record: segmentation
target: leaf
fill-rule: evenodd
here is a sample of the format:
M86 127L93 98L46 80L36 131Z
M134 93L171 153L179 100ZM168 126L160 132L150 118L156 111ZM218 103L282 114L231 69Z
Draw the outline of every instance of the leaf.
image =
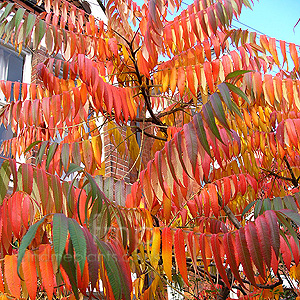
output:
M37 165L42 162L42 159L45 152L45 150L48 144L48 141L44 141L43 143L42 141L40 148L36 157L36 163Z
M209 102L204 105L202 111L203 109L203 116L209 127L215 136L223 143L222 139L221 138L220 133L216 125L215 120L215 119L212 108Z
M267 266L270 268L271 266L271 245L270 241L271 237L270 229L268 225L264 215L263 215L259 217L255 220L255 221L259 242L262 254Z
M211 155L210 150L210 146L209 146L203 122L202 117L200 113L196 114L195 115L193 118L194 127L195 127L198 139L200 143L203 147L206 152L207 152L210 157Z
M197 161L198 147L196 142L195 144L195 141L197 138L196 134L195 129L192 122L187 123L189 124L185 124L183 128L186 142L187 153L191 163L193 170L194 175L196 171Z
M55 205L55 209L57 213L61 212L63 204L62 200L61 199L63 198L61 182L59 177L55 175L52 175L51 178L51 183L50 185L53 192L53 196Z
M64 214L58 213L59 214L54 214L53 219L53 245L55 253L58 266L60 265L62 257L66 244L68 232L68 220L66 216Z
M259 246L259 241L255 225L251 222L249 222L245 227L245 232L247 244L250 252L251 257L255 265L258 269L260 273L261 276L265 277L265 273L264 266L263 258L260 247Z
M222 83L218 85L218 88L224 101L226 104L229 110L232 111L232 101L230 95L230 91L225 83Z
M158 263L160 256L159 257L160 251L160 247L161 239L160 230L158 227L154 227L152 231L152 240L151 255L150 257L151 263L154 269L157 269Z
M113 293L114 296L116 300L120 300L122 291L121 290L121 281L120 276L119 269L114 259L113 254L109 250L105 242L97 240L96 238L96 243L98 246L102 255L107 273L108 279L112 289Z
M31 165L29 164L23 164L22 167L22 179L23 191L30 195L32 191L33 181L33 169Z
M226 83L228 82L225 83L230 90L242 98L249 104L250 104L249 100L245 93L242 90L230 83Z
M257 286L255 281L253 268L252 267L251 258L247 245L244 228L241 228L237 231L235 240L237 253L243 267L243 270L245 274L251 283L252 284L256 287Z
M49 148L48 155L47 153L46 165L46 169L48 170L50 162L51 162L58 146L59 145L55 142L51 144Z
M37 288L37 273L36 269L35 256L31 250L26 250L24 257L22 261L22 268L24 271L24 278L26 286L29 296L32 300L36 298Z
M238 71L234 71L228 74L225 78L225 80L227 80L238 77L238 76L243 75L250 72L254 72L254 70L236 70Z
M25 252L27 248L30 244L35 236L37 230L41 224L45 221L45 217L34 224L30 227L25 235L22 240L19 249L17 263L17 271L19 276L20 276L19 269L20 265L25 254Z
M79 300L79 296L78 292L76 276L76 269L74 257L73 246L72 241L70 241L69 244L67 253L64 252L61 262L63 268L67 274L72 287L72 290L76 299L77 300ZM83 273L82 271L81 276Z
M219 251L220 247L220 243L217 234L213 234L211 237L211 244L212 250L214 257L214 261L215 259L216 266L220 274L222 279L225 283L228 288L230 289L231 287L226 274L225 268L223 265L222 258L220 255Z
M41 275L42 282L48 297L51 300L53 296L54 288L54 275L52 262L51 257L51 245L49 244L41 244L39 247L39 263Z
M171 230L169 227L165 227L162 232L162 253L163 267L166 274L169 280L172 281L172 253L173 235Z
M300 227L300 217L299 213L295 212L291 210L285 209L280 209L282 210L278 211L290 219L294 222Z
M86 258L86 242L84 234L81 228L77 222L73 219L68 219L68 223L70 235L70 237L74 246L76 256L76 260L80 263L79 264L81 270L81 274L83 274L84 266Z
M17 270L17 259L16 255L6 255L4 258L4 272L7 285L12 295L18 299L20 298L21 288L21 281L19 277L16 275L18 275Z
M246 206L243 211L241 217L242 217L256 204L256 200L253 201Z
M274 211L268 210L264 213L264 214L266 218L268 226L269 226L271 235L271 244L275 252L276 256L277 258L279 254L280 243L279 230L279 228L276 215Z
M7 4L3 13L1 14L0 19L0 23L3 22L4 19L11 13L15 6L14 3L7 3Z
M0 171L0 204L2 205L4 199L8 190L8 185L10 180L11 172L10 164L8 160L4 160L6 161L3 161Z
M219 121L225 128L229 129L229 126L228 126L224 110L221 100L218 94L216 93L215 93L210 96L210 100L214 111Z
M98 254L97 246L96 245L92 235L88 230L87 228L83 227L82 229L86 240L87 248L87 260L88 264L89 276L91 282L91 286L93 290L94 289L98 280L99 267Z
M18 29L21 22L23 18L25 11L25 9L23 8L19 8L15 14L15 25L16 29Z
M233 242L231 233L226 233L223 238L223 243L224 249L226 256L226 263L227 261L233 274L238 281L241 285L243 288L244 286L244 285L240 276L239 273L237 262L235 254L235 250Z
M77 165L73 163L70 163L68 170L66 174L67 176L75 172L79 172L83 170L84 168Z
M184 281L187 285L189 285L187 272L186 259L184 240L185 240L184 237L182 230L183 229L177 229L174 235L174 240L175 256L177 265L180 273Z
M42 141L38 140L40 141L36 141L32 143L25 149L24 154L28 152L33 148L40 143L42 143Z
M29 35L31 32L35 23L36 17L36 16L32 14L28 14L26 21L26 25L25 34L26 40L28 39Z

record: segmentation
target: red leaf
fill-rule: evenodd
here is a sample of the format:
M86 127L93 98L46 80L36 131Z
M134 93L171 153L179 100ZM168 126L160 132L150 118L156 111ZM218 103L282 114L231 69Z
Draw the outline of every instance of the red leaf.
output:
M225 283L226 285L229 289L231 288L225 269L223 265L222 258L220 255L220 247L221 247L219 239L217 234L213 234L211 237L211 244L216 266L220 274L222 279Z
M226 260L228 263L233 274L238 281L241 285L243 288L244 286L244 285L239 274L238 267L235 254L235 249L233 244L232 237L231 233L226 233L223 238L223 244L226 256Z
M247 245L244 228L242 228L237 231L235 239L237 254L240 260L243 267L243 270L245 274L251 283L256 287L256 283L255 281L254 274L249 251L247 247Z
M298 246L295 241L293 237L289 237L289 241L292 251L294 260L296 265L298 265L300 258L299 250Z
M91 288L94 289L98 280L99 266L98 256L98 252L97 247L91 234L84 226L82 229L86 240L87 250L87 258L89 274L89 278L91 282Z
M280 237L280 250L282 254L282 258L285 265L289 270L290 268L291 262L292 260L291 251L285 240L281 235Z
M246 238L251 257L255 265L258 269L260 273L261 276L265 277L265 272L263 258L260 247L257 232L254 223L250 223L245 226L245 230Z
M255 221L256 229L257 227L258 238L262 254L266 262L266 264L270 269L271 265L271 243L270 245L271 234L270 229L267 223L266 219L264 215L258 217Z
M218 195L216 187L214 184L207 184L207 186L210 198L210 202L212 210L216 218L218 218L220 213L220 209L218 201Z
M187 273L186 259L185 248L184 239L184 235L182 231L182 229L177 229L174 236L175 254L175 256L178 268L179 268L179 271L184 281L187 285L189 285Z
M264 214L266 218L267 223L270 229L271 237L271 244L275 252L276 256L277 258L279 254L280 244L280 240L279 235L280 237L279 231L279 227L276 214L275 212L271 210L267 210Z

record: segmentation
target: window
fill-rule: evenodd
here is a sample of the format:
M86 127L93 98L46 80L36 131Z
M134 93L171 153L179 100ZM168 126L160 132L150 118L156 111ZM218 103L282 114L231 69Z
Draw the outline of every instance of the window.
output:
M0 80L10 81L15 82L25 82L29 83L31 76L31 54L24 51L19 55L14 51L12 47L5 45L0 44ZM6 130L2 124L0 127L0 146L3 141L12 138L13 134L9 127ZM0 92L0 107L5 104L11 99L5 99L3 94L4 93ZM2 160L0 160L0 164L2 164Z

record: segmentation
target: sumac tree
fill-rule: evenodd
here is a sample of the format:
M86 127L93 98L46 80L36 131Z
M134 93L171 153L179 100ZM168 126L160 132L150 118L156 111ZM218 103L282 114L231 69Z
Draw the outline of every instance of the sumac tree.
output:
M227 299L231 290L235 298L266 298L290 293L297 297L300 277L299 244L300 114L299 46L252 32L231 27L232 18L239 17L241 10L251 6L248 0L197 0L183 10L178 0L150 0L141 6L130 0L108 0L106 7L107 23L99 20L79 9L70 2L62 0L47 0L38 2L46 11L39 15L31 14L18 4L5 1L1 3L0 34L3 41L11 44L19 51L26 46L33 51L44 48L49 57L37 66L39 81L31 84L0 81L0 88L8 104L1 109L0 123L11 127L15 137L2 143L3 163L0 169L0 223L1 245L0 292L4 298L79 298L83 295L109 299L167 299L167 286L192 299ZM136 179L127 194L124 181L104 177L103 131L107 131L119 156L128 161ZM281 287L284 279L289 289ZM153 152L144 154L147 147Z

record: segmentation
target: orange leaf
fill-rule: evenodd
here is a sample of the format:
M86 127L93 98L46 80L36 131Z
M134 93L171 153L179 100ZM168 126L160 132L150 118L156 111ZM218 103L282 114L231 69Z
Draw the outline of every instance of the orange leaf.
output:
M174 236L175 254L175 256L178 268L179 268L179 271L184 281L187 285L189 285L187 273L186 258L184 239L184 235L182 229L177 229Z
M169 227L165 227L162 232L162 254L163 264L164 270L166 274L170 281L172 281L172 250L173 238L173 234L170 228Z
M24 277L26 285L27 290L30 298L33 300L36 298L37 286L37 274L35 260L35 256L31 250L26 250L24 257L22 261L22 267L24 271Z
M182 97L184 92L185 84L186 79L185 72L184 68L182 66L178 68L178 78L177 83L179 92L181 97Z
M54 287L54 275L51 257L52 255L51 249L51 245L47 244L43 244L39 246L39 263L40 269L43 285L46 291L49 300L50 299L51 300L53 295Z
M279 66L280 64L278 57L277 51L276 48L276 39L274 38L270 38L269 41L269 48L270 52L272 55L276 64Z
M4 293L5 290L3 281L2 268L0 265L0 292Z
M101 136L99 135L95 136L92 136L91 141L93 153L96 161L99 167L101 167L101 163L102 149L102 143Z
M17 273L17 256L15 255L6 255L4 259L4 269L6 282L9 289L12 295L18 299L20 298L21 288L21 282L19 277Z
M87 171L90 173L92 173L93 165L93 160L94 158L92 146L89 140L84 140L82 143L82 159Z
M151 263L153 267L154 268L156 269L158 264L160 249L160 230L158 227L154 227L153 230L153 236L151 252Z
M290 43L289 46L290 53L294 63L296 70L297 72L299 69L299 60L297 51L296 47L294 43Z

